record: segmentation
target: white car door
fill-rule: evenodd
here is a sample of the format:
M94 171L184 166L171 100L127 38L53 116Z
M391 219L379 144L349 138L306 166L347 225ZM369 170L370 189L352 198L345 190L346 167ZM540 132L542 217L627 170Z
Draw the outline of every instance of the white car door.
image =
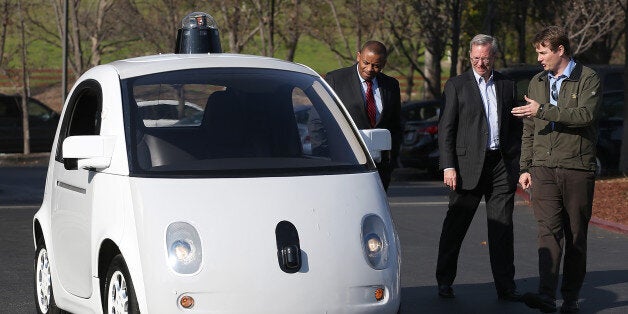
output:
M100 123L102 107L102 95L100 87L95 81L89 80L80 84L74 91L66 108L59 133L54 165L53 200L51 223L52 239L54 251L53 255L59 279L65 290L79 297L88 298L92 292L91 259L92 201L92 180L95 172L89 170L76 168L76 160L63 159L62 144L64 139L69 136L78 135L97 135L100 131Z

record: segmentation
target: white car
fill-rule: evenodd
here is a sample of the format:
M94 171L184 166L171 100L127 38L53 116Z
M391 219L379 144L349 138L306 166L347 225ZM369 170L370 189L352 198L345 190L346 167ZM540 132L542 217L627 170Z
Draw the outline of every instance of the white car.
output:
M382 150L390 150L390 135L387 130L357 130L338 98L320 76L305 66L270 58L230 54L169 54L117 61L88 70L75 84L65 104L50 158L43 204L32 220L36 253L35 295L38 313L57 313L61 310L82 313L396 313L400 305L400 263L399 244L384 191L374 164ZM204 114L196 119L165 112L168 123L155 123L161 116L144 117L141 104L163 102L196 105ZM298 130L304 122L317 136L305 150ZM308 117L296 123L294 106L311 106Z

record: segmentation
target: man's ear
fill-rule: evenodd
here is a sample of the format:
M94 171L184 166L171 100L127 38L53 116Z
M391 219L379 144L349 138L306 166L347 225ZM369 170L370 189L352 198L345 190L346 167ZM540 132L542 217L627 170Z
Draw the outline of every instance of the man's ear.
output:
M560 56L562 57L564 55L565 51L565 49L563 45L559 45L557 49L557 52L558 50Z
M359 50L356 55L356 60L359 64L361 56L360 51Z

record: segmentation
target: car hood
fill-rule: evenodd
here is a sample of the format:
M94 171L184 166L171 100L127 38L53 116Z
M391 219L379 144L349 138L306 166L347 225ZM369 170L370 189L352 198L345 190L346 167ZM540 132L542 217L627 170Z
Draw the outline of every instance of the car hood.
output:
M187 222L196 228L200 236L203 249L203 271L219 271L225 267L255 272L282 271L278 268L275 229L279 222L288 221L296 227L303 253L307 255L308 265L317 265L317 258L325 258L324 264L336 265L341 270L347 256L358 257L364 262L361 244L361 223L366 214L378 214L392 230L392 223L386 197L376 172L358 174L288 177L202 179L174 179L132 178L131 184L139 246L142 256L151 258L149 262L166 269L165 235L168 224L179 221Z

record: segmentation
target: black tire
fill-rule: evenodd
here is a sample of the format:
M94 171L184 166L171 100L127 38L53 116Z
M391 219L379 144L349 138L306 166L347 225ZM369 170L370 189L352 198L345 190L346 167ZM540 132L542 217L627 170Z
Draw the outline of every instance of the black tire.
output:
M104 285L103 314L113 313L117 314L120 313L140 313L134 288L127 266L121 254L117 254L112 261L108 269ZM115 292L123 291L121 290L126 290L126 298L116 300L124 302L113 302L111 301L117 299L120 294Z
M49 261L48 254L43 237L37 240L37 246L34 261L34 294L37 313L44 314L61 314L66 312L58 308L55 302L51 280L50 266Z

